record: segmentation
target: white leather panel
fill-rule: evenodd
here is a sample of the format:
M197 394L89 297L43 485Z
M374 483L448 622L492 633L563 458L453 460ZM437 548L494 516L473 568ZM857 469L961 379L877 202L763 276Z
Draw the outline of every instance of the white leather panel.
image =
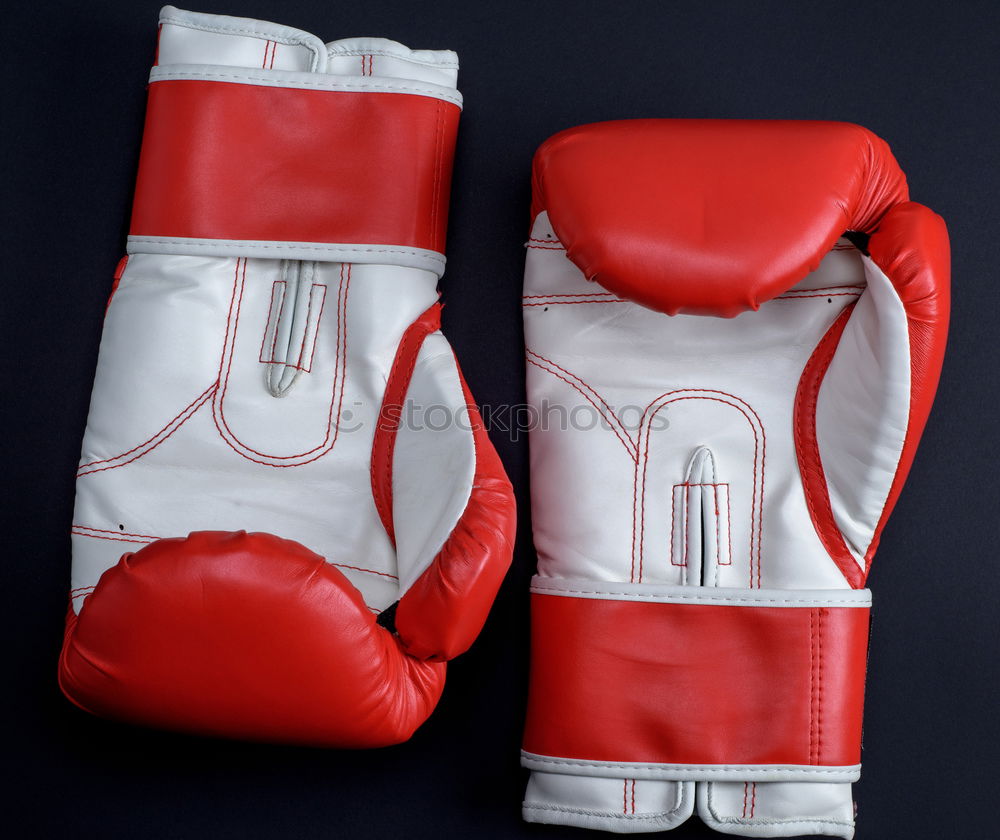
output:
M419 354L396 438L393 461L393 521L395 530L401 594L405 592L433 560L465 510L471 494L476 462L473 438L454 354L442 334L436 331L426 338Z
M294 28L259 20L191 12L165 5L160 14L161 29L159 38L158 59L160 64L210 63L246 67L269 67L317 72L325 72L325 44L313 35Z
M863 260L868 290L859 298L819 390L816 417L816 433L835 520L859 566L865 570L865 556L883 511L897 467L908 425L911 379L907 315L890 281L869 257Z
M352 77L350 84L376 90L379 85L399 88L394 79L406 80L432 95L462 104L456 89L459 60L451 50L413 50L390 39L367 37L341 39L325 44L314 35L294 28L259 20L190 12L167 6L161 10L158 65L216 65ZM262 74L260 83L269 84L268 78L278 78L281 74Z
M547 772L532 774L529 780L522 809L523 818L529 822L559 824L622 833L639 833L672 829L690 817L695 807L695 784L688 782L669 782L630 778L607 778L572 776Z
M264 531L297 541L339 566L376 611L399 597L397 557L376 513L371 494L370 458L374 429L386 381L402 332L437 299L434 274L391 266L317 264L311 281L327 286L327 303L319 322L312 365L278 398L268 389L267 365L259 361L275 282L282 278L281 262L138 254L131 257L108 310L81 461L74 522L73 590L83 596L122 555L158 538L184 536L195 529ZM422 487L422 499L443 509L457 489L442 483ZM454 393L455 379L427 374L420 381L434 386L433 399L442 391ZM129 394L128 410L122 410L122 394ZM237 304L241 322L234 327ZM229 377L224 395L219 385ZM336 434L326 435L328 421Z
M682 584L684 574L671 561L675 485L684 485L691 456L700 446L712 451L714 484L726 485L731 546L730 563L716 565L718 586L740 587L838 589L848 585L811 527L799 473L791 428L795 393L801 372L817 343L845 306L859 298L866 279L858 252L835 249L795 291L732 319L664 315L618 298L587 279L566 257L543 212L536 221L527 253L524 310L529 395L542 420L530 433L534 533L541 575L639 582L648 579Z
M745 782L741 783L705 783L697 785L697 809L699 817L712 828L720 832L754 837L781 837L816 834L840 837L850 840L854 833L854 806L850 796L850 786L845 784L768 782L764 783Z
M795 395L803 368L821 338L845 307L868 296L872 266L844 239L802 283L759 308L732 319L663 315L624 300L588 279L568 260L544 212L537 217L527 248L524 306L529 399L541 418L556 414L556 422L536 424L530 435L534 537L539 559L536 592L561 588L565 578L585 579L575 597L616 597L655 600L672 585L740 589L748 601L781 589L789 599L835 599L846 605L866 606L870 595L852 591L815 534L805 501L791 429ZM815 781L747 782L738 767L712 776L687 767L665 772L673 779L696 778L701 818L718 830L750 836L783 836L813 832L851 837L853 817L850 783L859 770L850 766ZM644 771L598 766L562 768L527 759L533 770L525 806L525 819L625 831L619 817L622 776ZM835 386L819 398L849 411L874 389L880 372L854 372L873 320L865 317L847 328L858 348L834 375ZM848 525L856 514L834 493L834 485L849 487L859 469L840 462L850 476L826 465L837 522ZM669 787L677 782L648 780L637 787L637 810L661 808ZM879 431L851 419L857 442L892 438L881 407ZM890 328L881 351L896 370L904 370L897 328ZM893 305L874 289L871 295L881 321L892 317ZM822 446L835 440L830 411L818 432ZM773 778L795 778L799 768L777 769ZM573 780L580 771L607 777ZM894 389L899 405L908 405L907 395ZM592 423L569 421L574 411Z
M397 42L380 38L363 37L343 39L327 44L327 72L347 75L358 74L371 77L394 77L410 79L455 88L457 84L458 58L451 50L412 50Z

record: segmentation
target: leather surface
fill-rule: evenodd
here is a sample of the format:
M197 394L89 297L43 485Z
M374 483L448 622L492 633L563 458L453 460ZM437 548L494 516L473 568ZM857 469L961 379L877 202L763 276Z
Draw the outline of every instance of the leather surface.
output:
M209 735L223 734L244 739L346 747L379 747L405 740L434 708L444 686L445 664L424 662L405 654L396 639L377 623L358 591L337 568L298 544L263 533L197 532L184 539L161 539L133 554L129 553L100 580L79 618L71 613L60 668L60 685L67 696L87 711L107 717Z
M399 84L400 92L370 92L361 84L328 90L292 86L309 84L315 73L279 81L280 86L240 82L234 70L212 67L151 83L129 240L139 251L146 237L270 241L274 256L282 257L282 243L336 243L354 247L354 261L380 262L379 245L443 252L459 106L432 96L407 92L418 87ZM264 81L275 70L258 74Z
M769 600L756 605L734 603L733 590L720 590L713 603L689 603L679 594L665 594L660 602L622 599L576 596L576 588L537 591L532 594L532 664L524 752L560 758L551 769L599 775L617 770L638 778L722 779L721 767L728 767L733 777L764 781L795 773L831 781L837 767L849 778L860 763L861 716L868 637L868 609L862 606L798 606L795 592L768 591ZM806 765L800 772L780 768L792 765Z
M533 216L546 209L558 238L585 276L612 291L666 313L734 315L754 309L797 283L813 269L845 231L871 232L889 207L907 198L906 181L884 141L857 125L801 121L743 121L738 135L727 130L725 121L695 120L656 121L628 120L571 128L550 138L536 153L533 175Z
M510 560L514 521L512 489L481 426L453 422L439 428L420 417L431 405L451 416L476 414L452 350L438 329L436 272L397 260L353 262L210 255L194 247L147 253L134 237L109 302L78 477L74 525L71 605L60 666L60 683L71 700L96 714L201 734L347 747L381 746L405 740L432 710L444 686L444 661L468 648L481 627ZM309 34L258 21L189 13L165 8L157 69L179 73L204 61L238 67L255 54L265 79L278 52L295 71L319 76L332 66L345 81L370 75L371 62L345 58L357 46L385 54L379 68L406 81L413 66L420 84L455 84L454 54L411 50L376 38L323 45ZM415 130L429 156L415 205L392 200L413 190L412 177L374 165L339 185L368 217L398 228L404 215L428 236L442 238L451 147L440 126L397 108L392 120L414 123L401 134L377 120L366 125L383 142L397 142ZM234 120L251 115L272 125L260 128L257 141L300 133L327 158L358 165L354 141L307 105L293 116L269 106L236 114L226 94L195 84L184 96L205 95L190 126L201 161L227 161ZM289 179L281 174L260 201L294 228L331 192L322 166ZM220 187L213 170L192 185L172 169L175 180L144 184L145 201ZM414 419L384 433L377 495L373 452L385 395ZM255 160L228 159L228 173L270 177L266 141ZM177 116L152 107L146 129L169 146ZM384 612L402 599L399 634ZM280 89L262 82L260 105ZM367 91L350 101L387 94Z
M841 591L862 588L881 529L905 476L935 390L947 329L948 243L941 219L907 201L906 182L883 142L857 126L815 123L643 120L571 128L546 142L535 156L533 219L525 273L524 313L529 401L545 421L531 430L532 517L539 578L551 590L572 579L650 590L665 584L707 594L719 588ZM764 781L786 729L769 718L753 730L762 739L758 762L743 776L707 774L722 767L749 727L730 728L747 685L764 693L776 670L753 655L741 660L736 688L726 681L729 647L700 661L706 675L652 678L677 619L666 604L631 605L638 614L663 612L630 635L621 603L609 601L604 634L576 621L585 654L561 623L540 646L541 659L567 671L591 668L590 691L608 695L637 670L637 721L614 707L566 715L569 700L528 716L551 727L541 735L530 727L523 762L533 769L524 804L525 819L627 832L673 827L695 812L716 830L756 837L814 833L853 836L854 816L849 783ZM605 742L607 764L651 754L670 764L669 737L689 726L706 762L672 774L587 767L599 781L576 779L564 756L533 753L530 743L566 742L567 719L587 728L580 738L601 740L613 720L625 743ZM852 672L840 695L825 695L824 704L842 703L857 745L864 658L858 634L840 665ZM670 689L703 680L720 692L692 711L690 697ZM842 235L852 230L870 234L868 253ZM727 637L720 618L717 635L701 633L695 647ZM548 704L545 675L531 703ZM660 703L643 693L650 684L664 687ZM778 643L775 628L751 644ZM804 659L795 679L810 680ZM810 726L799 749L808 752Z

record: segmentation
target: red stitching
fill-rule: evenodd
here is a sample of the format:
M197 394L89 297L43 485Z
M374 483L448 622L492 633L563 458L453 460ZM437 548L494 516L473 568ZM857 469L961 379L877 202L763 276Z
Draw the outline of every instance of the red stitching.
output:
M278 323L281 318L281 313L288 291L283 292L279 313L275 325L274 338L272 343L271 358L263 359L263 347L267 332L270 327L270 314L273 308L274 287L280 283L287 289L284 281L275 281L272 287L272 296L268 319L262 339L261 351L259 361L265 364L283 365L307 373L311 372L324 309L327 290L327 285L320 283L311 283L310 293L303 333L298 356L298 364L293 364L275 359ZM303 365L304 351L310 330L314 292L317 288L322 289L322 297L313 335L312 349L308 363Z
M104 529L90 528L92 527L73 524L70 529L92 531L107 534L111 534L118 537L137 537L142 539L155 540L159 539L159 537L148 535Z
M216 382L183 411L174 418L152 438L134 448L111 459L92 462L81 467L76 474L79 477L122 467L137 460L155 449L182 427L187 420L212 396L218 386ZM124 462L94 469L86 469L94 464L105 463L121 458L145 446L161 434L187 411L187 416L168 433L152 446Z
M615 422L609 424L616 436L625 447L633 461L637 462L637 455L636 446L627 435L623 438L624 427L620 433L617 426L621 426L621 421L607 403L594 388L578 377L550 360L529 349L526 352L526 361L565 382L577 391L603 415L601 405ZM533 360L531 356L536 357L552 367L573 378L591 390L594 397L601 403L600 407L591 396L571 380L547 369Z
M522 303L523 307L537 306L582 304L593 303L625 303L630 302L620 298L613 299L589 300L560 301L529 303Z
M331 561L327 561L332 565L337 567L381 576L389 578L393 580L400 580L397 576L392 574L378 571L371 569L345 564L337 563Z
M526 244L525 248L534 249L546 250L555 251L563 251L567 250L562 246L560 245L550 246L540 245Z
M684 564L674 562L674 550L676 529L675 528L677 518L676 491L680 485L673 485L671 496L671 503L672 507L670 539L670 557L671 565L676 566L681 566Z
M690 490L688 485L685 485L684 492L685 529L684 536L683 566L688 567L689 542L691 530L690 517ZM640 551L639 582L642 582L644 557L642 551Z
M312 288L319 287L323 289L319 312L317 318L308 366L304 370L311 372L313 362L318 341L320 327L322 323L322 317L325 306L325 301L327 294L327 286L324 284L312 284ZM303 336L302 346L300 349L300 363L304 354L305 343L308 332L308 313L307 315L307 329ZM345 365L346 363L346 350L345 352ZM310 297L310 308L311 306L311 295Z
M635 792L636 780L632 778L631 783L631 813L634 814L635 812Z
M627 778L623 780L623 814L628 814L627 805L628 780Z
M744 782L744 794L743 805L742 818L746 818L747 814L748 801L749 787L749 782Z
M820 608L816 610L817 616L817 632L816 636L817 654L817 695L816 718L816 764L820 764L822 755L822 717L823 685L822 681L823 669L823 654L822 639L823 629L822 622L824 610Z
M766 437L763 424L755 410L740 398L726 392L712 389L681 389L683 393L718 393L737 401L735 405L719 398L700 396L677 397L661 402L666 397L675 392L667 392L649 404L644 412L640 428L645 429L659 411L670 403L694 399L704 399L720 402L735 408L743 414L751 428L756 444L758 440L757 430L750 418L751 413L760 427L760 507L756 505L758 448L755 444L753 472L751 518L757 510L757 521L751 520L750 547L750 588L754 588L754 524L757 524L757 588L760 588L761 577L760 564L763 501L764 497L764 477L766 462ZM638 460L634 486L632 567L634 576L636 526L637 520L639 524L639 557L641 570L644 553L644 516L648 455L651 436L647 430L643 454L642 483L643 511L638 508Z
M278 280L272 283L271 295L268 308L268 315L264 331L262 335L261 345L259 353L259 361L262 363L270 363L264 357L264 347L267 335L271 328L271 317L274 311L274 300L276 289L280 285L282 289L281 307L283 307L286 291L286 281ZM273 360L276 348L277 332L277 326L280 321L281 312L279 307L279 311L275 319L275 327L270 354L271 360Z
M337 421L334 425L334 404L339 380L345 376L347 332L346 321L346 302L350 279L350 264L341 263L341 281L338 292L338 331L339 337L335 359L335 368L326 436L323 442L312 449L302 453L281 456L262 453L243 443L229 427L224 414L224 402L235 349L235 341L246 278L246 258L238 258L225 340L219 369L221 392L215 402L218 411L213 411L213 419L220 434L227 445L241 456L253 462L277 468L295 467L317 460L333 448L339 433L339 421L343 398L342 386L337 405L336 415ZM299 459L318 452L313 458L293 464L273 463L251 457L246 452L275 460L286 460ZM222 381L222 369L227 352L229 357L224 381ZM229 324L233 322L233 336L232 349L229 343ZM227 437L226 432L247 451L242 451ZM241 284L239 276L239 262L243 260L243 275ZM236 308L236 318L234 323L232 315L234 301ZM344 280L344 265L348 270ZM331 441L330 436L331 429L335 430ZM239 285L239 297L235 294Z
M809 294L795 294L787 293L773 298L773 300L793 300L813 298L828 298L840 296L845 296L856 297L860 296L861 292L839 292L835 293Z
M269 64L269 69L273 69L274 65L275 58L277 45L277 42L272 42L271 54L271 58Z
M71 533L75 533L77 535L97 539L112 541L118 541L133 544L150 544L156 540L125 539L108 536L104 536L95 534L81 533L71 528Z
M126 451L107 459L96 460L82 465L79 467L77 475L83 474L81 472L89 467L118 460L149 444L162 434L178 419L184 414L193 408L197 408L211 393L215 388L218 383L213 383L209 388L197 397L176 415L163 427L147 440ZM92 470L95 472L100 470Z
M752 796L751 803L750 818L753 819L755 815L756 798L757 790L757 783L753 781L752 786Z
M841 289L850 289L863 291L867 288L867 284L844 284L840 285L821 287L812 287L798 290L794 289L787 290L785 294L789 294L797 292L810 292L827 291Z
M265 42L263 59L261 67L266 69L268 65L268 56L269 48L272 42L269 40Z
M732 528L731 505L731 491L727 484L726 500L727 502L727 525L728 551L728 561L725 565L732 565L733 561L732 544Z
M716 571L718 575L718 567L723 565L721 559L721 526L720 522L718 496L718 486L712 483L714 502L714 511L716 526L716 534L717 538L716 547Z
M809 740L808 763L815 764L814 758L815 748L815 671L816 667L815 648L815 609L810 609L809 614L810 667L809 710Z
M75 597L79 597L79 595L74 595L74 593L84 593L89 590L92 590L96 588L96 584L72 589L70 591L71 598Z
M615 293L609 292L591 292L587 293L560 294L538 295L522 295L522 300L529 299L547 299L560 298L583 297L588 297L603 296L616 297Z

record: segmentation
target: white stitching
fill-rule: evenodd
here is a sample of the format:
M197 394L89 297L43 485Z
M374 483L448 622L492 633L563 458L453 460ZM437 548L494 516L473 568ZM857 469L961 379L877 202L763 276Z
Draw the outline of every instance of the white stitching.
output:
M722 773L745 772L755 774L779 774L800 773L806 776L819 775L833 775L844 776L856 771L855 767L838 768L825 770L809 767L767 768L739 766L707 767L695 765L618 763L608 762L592 763L562 759L521 756L523 760L529 768L535 764L552 764L562 766L586 767L596 769L649 770L661 770L669 772L683 772L692 771L708 773Z
M667 593L653 593L625 592L606 590L584 590L562 589L532 586L530 591L539 594L550 594L559 592L577 594L612 595L633 596L637 599L644 600L654 598L676 600L716 601L728 603L760 604L765 603L798 604L809 606L829 606L864 607L870 606L867 601L857 600L842 601L833 599L829 600L813 599L784 599L778 598L770 599L758 598L722 597L703 595L687 595Z
M444 100L459 106L463 103L457 96L449 95L445 89L418 88L383 81L378 85L360 85L339 81L341 77L329 75L318 81L299 80L291 81L284 79L285 84L269 85L274 87L296 89L304 86L328 89L334 92L344 89L366 92L395 92L421 95ZM278 70L274 71L259 70L252 74L242 75L206 72L188 72L169 69L173 65L160 65L149 80L151 84L160 81L167 81L179 78L192 78L196 80L224 79L243 83L259 84L270 75L283 76L295 71ZM388 89L388 91L379 91L379 87Z
M420 257L444 263L445 259L438 254L395 248L365 248L332 244L328 245L276 244L269 245L261 244L249 244L236 240L227 241L222 243L200 243L185 239L148 238L129 236L129 241L133 243L156 245L181 245L185 247L218 248L228 246L230 242L244 246L249 249L307 250L328 251L346 251L358 253L378 253L401 254Z

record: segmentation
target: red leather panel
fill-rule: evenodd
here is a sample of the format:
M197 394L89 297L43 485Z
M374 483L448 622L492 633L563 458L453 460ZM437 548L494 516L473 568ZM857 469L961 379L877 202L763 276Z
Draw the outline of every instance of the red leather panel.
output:
M163 80L151 84L130 234L136 236L394 245L443 252L452 163L459 111L457 105L418 94L309 90L191 80Z
M405 655L396 639L380 626L344 574L299 544L267 534L197 532L184 539L162 539L123 559L105 573L77 616L70 611L59 669L60 686L68 698L91 713L136 723L217 736L338 747L378 747L406 740L433 710L444 685L445 666Z
M451 659L468 649L480 632L511 562L516 525L516 506L513 490L499 457L489 438L475 402L459 367L458 372L466 401L475 449L476 465L471 493L463 514L430 565L400 599L396 615L396 628L406 652L418 658L439 661Z
M950 245L946 225L941 217L920 204L909 202L894 207L884 218L869 242L870 255L892 283L906 310L910 348L911 394L908 427L896 473L872 542L866 553L866 563L869 570L884 526L896 503L908 474L934 399L943 362L950 314Z
M796 121L631 120L593 124L563 131L545 142L535 155L533 176L533 215L545 210L569 258L591 279L619 295L663 312L734 316L784 292L813 270L845 230L872 232L890 207L908 198L905 180L885 142L861 127L844 123Z
M860 763L860 740L868 632L867 608L719 606L604 600L533 594L530 693L524 749L545 756L596 761L682 764L686 765L777 764L812 766L850 766Z
M804 368L797 387L793 410L793 429L796 455L810 518L823 545L852 588L863 588L867 576L855 560L834 517L827 481L820 453L816 427L816 415L819 392L826 373L833 359L843 333L856 304L851 304L842 311L815 348Z
M919 203L905 202L890 209L867 244L872 258L893 285L907 314L911 372L911 392L907 432L893 481L871 543L865 553L865 570L860 568L847 546L834 518L816 436L816 405L822 382L854 306L846 308L817 346L804 369L797 390L794 408L794 428L796 452L810 515L821 541L853 588L863 588L885 524L896 503L906 479L933 402L941 370L946 343L950 305L950 250L947 230L941 217Z

